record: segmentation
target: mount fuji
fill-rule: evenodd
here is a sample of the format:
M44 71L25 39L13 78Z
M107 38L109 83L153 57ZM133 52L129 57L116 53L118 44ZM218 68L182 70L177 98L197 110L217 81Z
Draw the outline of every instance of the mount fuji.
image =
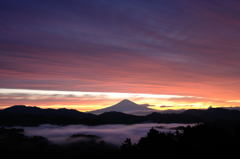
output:
M151 109L145 106L140 105L133 102L127 99L125 99L116 104L112 106L107 107L102 109L94 110L96 111L92 111L89 113L100 114L107 112L120 112L128 114L141 115L149 114L150 113L155 112L158 110Z

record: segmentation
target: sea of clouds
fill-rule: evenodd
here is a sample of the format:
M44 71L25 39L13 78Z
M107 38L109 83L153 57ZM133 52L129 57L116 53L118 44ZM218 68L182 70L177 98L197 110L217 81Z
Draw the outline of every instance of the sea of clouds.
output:
M25 129L25 134L29 136L42 136L55 143L62 144L72 142L78 138L71 138L70 136L75 134L94 135L99 136L101 140L112 144L119 145L127 138L131 138L134 144L135 143L142 137L146 136L148 131L152 128L154 128L162 132L174 132L176 127L191 125L189 124L174 124L176 123L168 124L145 123L143 124L123 125L119 124L109 125L91 126L81 125L70 125L66 126L48 125L43 125L36 127L21 127Z

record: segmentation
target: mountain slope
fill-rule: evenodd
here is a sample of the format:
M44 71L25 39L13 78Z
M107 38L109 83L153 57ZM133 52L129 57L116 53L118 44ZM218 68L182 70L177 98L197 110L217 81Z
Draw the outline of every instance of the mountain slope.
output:
M120 112L129 114L140 115L148 114L152 112L157 111L152 109L151 109L144 106L139 105L129 100L126 99L112 106L110 106L106 108L101 109L93 111L92 111L89 113L99 114L107 112L112 112L112 111L116 112Z
M86 123L91 124L94 119L95 121L96 115L93 114L80 112L76 110L70 109L43 109L38 107L34 107L21 105L17 105L1 110L0 111L0 124L7 125L29 125L50 124L58 124L62 125L71 124L79 124L83 123L84 124Z

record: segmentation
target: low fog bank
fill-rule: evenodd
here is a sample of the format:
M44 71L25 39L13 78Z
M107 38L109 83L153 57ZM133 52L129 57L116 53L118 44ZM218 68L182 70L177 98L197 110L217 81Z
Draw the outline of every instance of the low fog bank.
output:
M134 143L135 143L142 137L146 135L150 128L154 128L162 132L174 132L177 127L185 126L190 125L194 125L192 124L174 124L176 123L168 124L145 123L145 124L123 125L103 125L97 126L75 125L62 126L50 125L43 125L36 127L20 127L25 129L25 134L29 136L42 136L55 143L59 144L63 144L77 141L82 140L92 140L91 136L87 136L89 135L93 135L101 137L99 138L95 138L94 136L94 140L102 141L116 145L120 145L127 138L131 138ZM75 135L75 138L70 136Z

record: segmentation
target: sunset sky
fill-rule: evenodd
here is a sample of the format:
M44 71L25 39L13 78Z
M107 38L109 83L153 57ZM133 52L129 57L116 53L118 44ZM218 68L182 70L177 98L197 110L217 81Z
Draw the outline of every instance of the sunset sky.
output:
M180 109L216 107L235 107L240 106L240 0L234 0L0 0L0 109L10 106L19 104L39 106L45 108L58 108L63 107L77 109L81 111L88 111L109 106L123 99L129 99L139 104L157 109Z

